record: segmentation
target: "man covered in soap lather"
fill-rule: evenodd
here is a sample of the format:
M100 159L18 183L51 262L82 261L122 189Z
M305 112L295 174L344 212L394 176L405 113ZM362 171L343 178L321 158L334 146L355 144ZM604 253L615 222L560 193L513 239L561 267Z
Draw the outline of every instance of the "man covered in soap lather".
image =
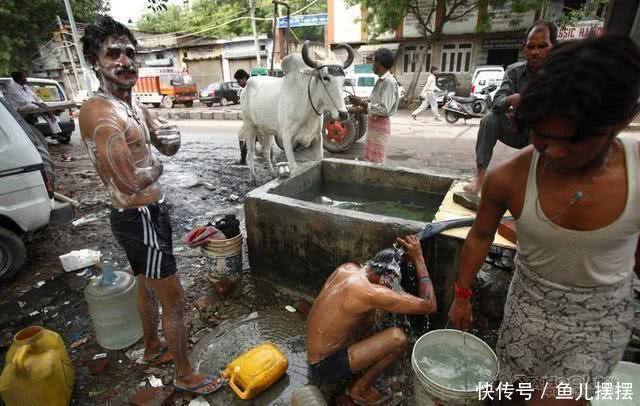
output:
M363 373L350 387L350 396L357 404L375 404L385 399L371 386L380 373L399 359L407 349L407 339L403 331L396 326L374 334L373 329L377 310L405 314L431 314L437 310L436 298L423 256L420 241L416 236L411 235L397 240L406 250L406 259L397 249L384 249L363 266L350 263L342 265L331 274L315 301L309 314L307 343L308 357L312 379L322 384L330 384L348 380L354 374ZM415 265L419 284L419 297L403 292L400 287L401 275L401 264L407 259Z

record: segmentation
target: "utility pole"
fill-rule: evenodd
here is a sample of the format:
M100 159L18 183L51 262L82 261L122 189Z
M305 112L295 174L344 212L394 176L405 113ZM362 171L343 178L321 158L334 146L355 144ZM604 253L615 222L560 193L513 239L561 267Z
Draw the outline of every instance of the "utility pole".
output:
M77 91L80 91L81 87L77 72L74 58L68 46L65 44L64 27L61 20L59 16L56 16L58 24L60 29L60 33L62 41L62 45L66 51L68 57L71 65L77 88ZM76 91L73 95L75 96ZM71 89L73 90L73 86Z
M86 62L83 53L80 48L77 30L71 7L69 0L64 0L66 10L70 25L71 26L73 39L80 63L83 76L86 86L88 96L92 95L91 81L88 75L88 70Z
M253 33L254 42L256 54L256 59L259 67L261 65L260 50L259 42L257 32L256 24L255 20L255 16L256 0L249 0L250 11L251 15L251 25Z

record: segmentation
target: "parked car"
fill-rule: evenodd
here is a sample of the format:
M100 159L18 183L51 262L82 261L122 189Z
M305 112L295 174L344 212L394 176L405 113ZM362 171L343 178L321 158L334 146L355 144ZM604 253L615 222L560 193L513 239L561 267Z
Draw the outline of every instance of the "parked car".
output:
M200 92L200 103L208 106L212 106L215 103L225 106L229 103L239 103L240 94L237 90L239 87L236 82L223 82L225 83L212 83L204 90ZM238 88L234 87L234 83Z
M265 76L284 77L284 72L283 70L279 68L275 68L271 74L270 76L270 69L265 67L255 67L250 69L250 77L259 76Z
M496 89L490 95L492 99L497 91L500 87L505 72L503 66L493 65L488 65L486 66L480 66L476 68L472 77L470 92L470 96L473 96L481 98L487 96L482 94L483 89L491 85L496 85Z
M28 85L36 95L42 99L47 106L53 106L66 104L72 102L66 95L63 89L57 81L48 79L32 78L27 78ZM71 135L75 129L75 123L72 110L68 109L57 115L62 132L55 137L61 143L66 144L70 142ZM49 125L44 120L40 118L35 125L45 136L52 136ZM8 85L13 79L4 77L0 79L0 86L5 94Z
M66 224L73 220L75 213L69 199L61 195L54 193L52 184L43 163L42 153L48 154L46 148L39 153L31 138L37 134L8 103L4 98L0 97L0 281L8 280L15 276L24 263L26 256L25 241L30 241L34 233L47 227Z
M373 73L364 73L362 74L356 74L346 77L344 82L345 90L350 95L352 94L358 97L369 98L378 79L378 76ZM399 96L402 100L406 93L404 88L398 83Z

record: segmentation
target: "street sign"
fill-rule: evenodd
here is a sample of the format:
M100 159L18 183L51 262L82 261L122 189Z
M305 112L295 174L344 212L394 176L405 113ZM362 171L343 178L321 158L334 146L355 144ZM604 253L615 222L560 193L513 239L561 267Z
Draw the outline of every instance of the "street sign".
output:
M581 39L603 35L604 31L603 22L599 21L586 21L577 23L573 26L563 26L559 28L557 38L559 41L568 40Z
M313 26L322 26L327 25L328 17L328 13L319 13L321 14L305 15L295 15L290 17L290 27L292 28L296 27ZM287 28L287 16L283 17L278 17L278 28Z

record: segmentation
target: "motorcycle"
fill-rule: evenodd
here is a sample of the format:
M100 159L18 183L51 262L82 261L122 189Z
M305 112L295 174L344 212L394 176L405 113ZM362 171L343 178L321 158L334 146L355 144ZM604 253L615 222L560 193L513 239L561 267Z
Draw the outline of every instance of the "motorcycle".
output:
M447 99L443 108L445 112L445 119L447 122L452 124L457 122L461 118L465 120L465 125L467 119L476 118L480 118L484 116L492 102L490 93L494 91L497 87L494 83L481 91L482 97L473 96L469 97L451 96L447 95Z

